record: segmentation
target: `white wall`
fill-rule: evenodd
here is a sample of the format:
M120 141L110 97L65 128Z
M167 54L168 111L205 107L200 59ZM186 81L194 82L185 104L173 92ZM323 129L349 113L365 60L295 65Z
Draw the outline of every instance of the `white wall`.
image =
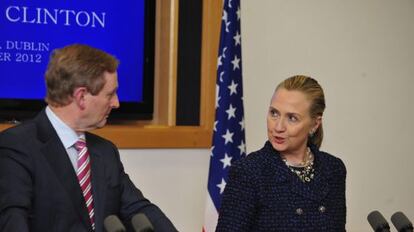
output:
M344 160L348 170L347 187L348 231L371 231L366 219L367 214L374 209L380 210L388 220L394 211L402 210L410 219L414 220L414 151L413 147L414 113L414 6L413 0L312 0L244 0L242 4L242 30L244 89L247 147L249 152L260 148L266 139L265 116L269 101L274 88L280 81L294 74L306 74L318 79L325 90L327 107L324 117L325 140L322 148ZM182 232L200 231L203 222L204 204L210 150L204 149L157 150L122 150L121 155L127 170L134 181L146 195L164 210Z
M242 30L246 116L247 144L250 151L257 149L262 145L265 138L265 113L273 90L278 82L294 74L306 74L317 78L326 91L327 108L324 120L326 139L323 145L323 149L336 155L343 159L348 169L347 191L348 219L348 230L353 231L370 231L365 217L372 209L378 209L388 218L397 210L403 210L410 218L414 218L414 197L413 177L414 154L412 146L414 127L414 93L412 89L414 85L414 2L401 0L393 1L384 0L310 1L288 1L263 0L259 1L243 1L243 17Z
M125 168L131 179L135 184L144 194L148 198L154 203L158 205L171 220L180 232L200 232L203 224L205 200L207 195L207 179L210 154L208 149L143 149L141 150L121 150L121 158Z

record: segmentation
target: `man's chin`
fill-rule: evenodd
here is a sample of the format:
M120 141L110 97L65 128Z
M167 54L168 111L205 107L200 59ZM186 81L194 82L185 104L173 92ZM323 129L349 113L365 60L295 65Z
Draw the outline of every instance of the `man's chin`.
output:
M96 125L96 129L98 129L103 128L106 124L107 123L107 119L106 118L104 119Z
M93 130L102 128L106 125L107 121L106 117L105 119L104 119L99 122L95 124L90 126L91 127L87 129L89 130Z

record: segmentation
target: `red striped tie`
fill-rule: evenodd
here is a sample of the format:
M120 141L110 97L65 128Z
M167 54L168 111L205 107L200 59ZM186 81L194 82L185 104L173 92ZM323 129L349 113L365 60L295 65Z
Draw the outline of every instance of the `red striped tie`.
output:
M95 228L94 217L93 198L92 194L91 183L90 162L89 153L86 146L86 142L81 139L74 144L78 152L78 158L77 163L78 167L77 171L77 175L80 186L81 187L86 204L88 211L93 231Z

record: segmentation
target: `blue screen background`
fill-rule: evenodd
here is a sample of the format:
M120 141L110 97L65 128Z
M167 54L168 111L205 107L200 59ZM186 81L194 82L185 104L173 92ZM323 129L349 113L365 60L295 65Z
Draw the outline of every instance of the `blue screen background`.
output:
M118 94L121 101L126 102L141 102L143 97L142 91L143 85L144 49L144 0L119 0L115 1L79 0L56 0L52 1L36 0L25 1L1 0L0 5L0 83L1 87L0 98L15 99L43 99L45 95L44 73L46 69L50 53L55 49L74 43L87 44L105 51L117 57L120 61L118 72L119 89ZM92 11L100 15L101 12L106 12L104 29L97 22L95 27L76 25L73 15L70 21L70 26L65 25L65 17L59 17L59 22L56 24L49 22L49 24L21 23L25 10L27 21L36 19L36 8L47 8L51 13L55 9L64 9L76 12L86 11L90 15ZM50 50L33 51L36 49L19 50L11 45L17 42L20 46L22 41L34 44L37 49L39 43L47 46ZM8 11L14 21L20 16L20 22L12 22L6 18L6 11L10 6L19 7L19 11L13 8ZM18 62L19 55L21 60L25 57L28 62ZM79 20L85 24L85 18Z

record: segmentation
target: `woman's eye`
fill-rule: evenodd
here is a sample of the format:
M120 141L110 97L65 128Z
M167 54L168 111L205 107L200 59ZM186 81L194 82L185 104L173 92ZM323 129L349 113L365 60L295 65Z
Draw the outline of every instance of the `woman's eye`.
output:
M270 110L270 115L273 117L277 117L278 116L277 111L273 110Z
M294 116L289 116L289 121L293 122L297 122L298 120L298 118Z

